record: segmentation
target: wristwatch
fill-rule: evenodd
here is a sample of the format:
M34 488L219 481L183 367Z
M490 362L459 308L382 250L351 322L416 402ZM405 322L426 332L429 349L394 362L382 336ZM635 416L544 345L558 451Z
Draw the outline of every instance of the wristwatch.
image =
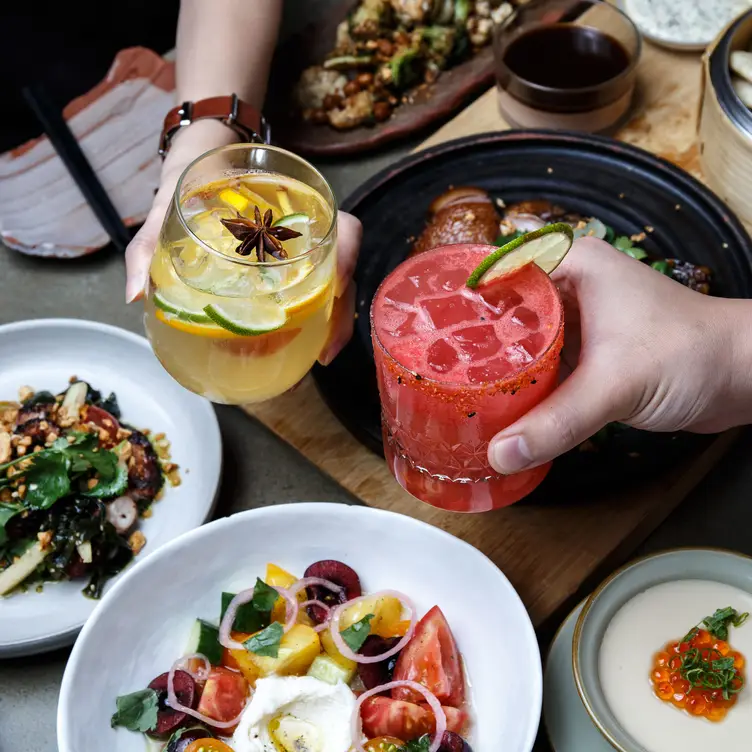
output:
M178 130L198 120L207 119L216 119L236 131L245 142L270 143L271 137L270 126L261 112L240 99L234 93L230 96L221 96L204 99L194 102L188 101L168 112L165 118L159 146L159 155L164 158L169 149L171 141Z

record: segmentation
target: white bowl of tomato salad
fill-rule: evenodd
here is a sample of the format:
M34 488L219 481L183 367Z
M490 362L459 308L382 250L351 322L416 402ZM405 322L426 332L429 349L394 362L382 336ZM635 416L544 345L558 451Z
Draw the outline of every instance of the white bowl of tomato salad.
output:
M181 536L126 573L100 603L76 642L65 672L58 707L59 752L245 752L484 752L502 747L507 752L529 752L534 744L541 708L541 663L536 637L522 602L502 572L479 551L445 532L408 517L374 509L322 503L298 503L253 510L225 518Z

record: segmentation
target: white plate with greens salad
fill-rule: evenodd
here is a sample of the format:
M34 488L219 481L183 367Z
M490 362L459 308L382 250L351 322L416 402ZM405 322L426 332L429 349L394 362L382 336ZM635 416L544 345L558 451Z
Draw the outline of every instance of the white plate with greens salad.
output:
M210 516L218 489L221 467L221 439L216 416L210 402L183 389L164 371L144 338L117 328L84 320L38 319L0 326L0 599L0 658L34 654L70 644L116 576L177 536L200 525Z

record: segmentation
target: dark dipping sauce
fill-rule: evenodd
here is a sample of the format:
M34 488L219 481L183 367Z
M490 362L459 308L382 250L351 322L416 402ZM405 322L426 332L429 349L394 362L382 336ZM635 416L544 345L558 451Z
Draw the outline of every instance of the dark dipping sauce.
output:
M615 38L596 28L568 23L538 24L516 36L511 37L499 55L497 66L497 81L500 89L519 102L537 111L553 113L587 113L604 108L621 101L625 111L634 88L636 73L635 59L625 46Z
M532 29L512 41L505 52L503 60L507 67L520 78L541 87L563 89L578 89L600 85L614 78L626 70L630 63L630 57L623 45L610 36L594 28L570 24L556 24Z

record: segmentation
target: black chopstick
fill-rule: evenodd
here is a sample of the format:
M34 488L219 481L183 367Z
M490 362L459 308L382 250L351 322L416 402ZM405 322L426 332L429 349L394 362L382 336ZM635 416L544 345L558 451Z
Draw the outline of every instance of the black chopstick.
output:
M50 101L42 85L33 85L21 88L24 98L36 116L50 141L113 243L119 251L124 252L131 238L129 230L123 222L59 110Z

